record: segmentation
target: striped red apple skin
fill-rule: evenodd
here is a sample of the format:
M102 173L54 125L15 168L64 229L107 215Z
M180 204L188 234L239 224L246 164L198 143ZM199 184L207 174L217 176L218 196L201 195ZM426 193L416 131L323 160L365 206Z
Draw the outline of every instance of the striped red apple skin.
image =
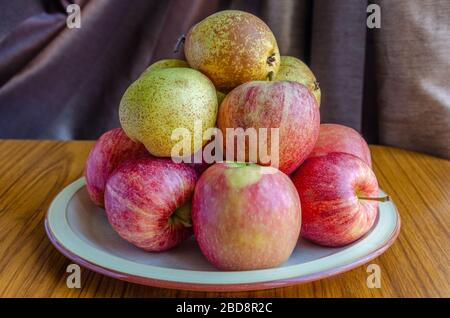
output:
M377 198L378 194L378 183L374 173L366 163L357 157L346 153L330 153L325 155L308 158L295 173L292 178L300 196L302 208L302 221L301 236L315 243L326 246L342 246L352 243L367 233L374 224L378 211L378 202L370 200L363 200L359 197Z
M306 87L296 82L286 81L253 81L238 86L226 96L221 105L219 112L217 125L224 135L224 140L227 140L227 128L254 128L258 130L262 128L279 128L279 160L278 167L282 172L290 174L305 160L312 150L319 135L320 117L319 108L315 98ZM272 151L269 140L258 140L258 149L267 147L268 153ZM234 150L237 149L236 137ZM228 145L224 141L225 151ZM247 159L248 157L248 147L246 147ZM257 157L259 164L261 158Z
M342 152L354 155L358 157L372 167L371 155L369 147L367 143L361 135L354 129L343 125L335 124L321 124L318 139L309 157L318 156L333 152Z
M190 223L190 201L193 194L197 175L194 169L184 164L178 164L169 159L146 158L126 161L116 169L107 181L105 195L105 208L108 219L113 228L121 237L138 247L148 251L155 252L164 251L176 246L193 233Z
M104 194L106 182L110 175L117 166L125 160L151 156L142 144L132 141L125 133L122 128L116 128L104 133L96 142L90 152L86 162L84 175L86 179L86 186L91 199L97 206L104 206Z

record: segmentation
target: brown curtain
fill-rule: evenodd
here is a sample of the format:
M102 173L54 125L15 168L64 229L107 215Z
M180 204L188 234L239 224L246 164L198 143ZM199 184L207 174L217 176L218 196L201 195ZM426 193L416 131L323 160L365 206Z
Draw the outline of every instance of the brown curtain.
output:
M167 1L145 0L86 0L74 1L81 6L81 29L66 28L66 6L73 1L41 0L4 1L0 5L0 138L33 138L92 139L109 129L118 125L117 107L124 90L151 62L164 58L182 57L182 53L173 54L172 50L177 37L186 32L190 26L213 12L229 8L245 10L261 17L274 31L282 54L300 57L310 65L320 82L323 96L321 110L322 122L333 122L348 125L363 133L369 142L408 148L450 158L450 19L450 2L443 0L381 0L373 1L381 6L381 28L369 30L366 26L366 8L370 1L362 0L175 0Z

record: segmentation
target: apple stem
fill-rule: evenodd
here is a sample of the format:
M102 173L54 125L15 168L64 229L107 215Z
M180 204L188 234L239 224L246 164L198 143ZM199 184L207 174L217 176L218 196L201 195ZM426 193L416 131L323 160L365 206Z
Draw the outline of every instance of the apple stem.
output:
M383 197L366 197L358 196L358 199L363 200L369 200L374 201L385 202L390 201L390 197L387 195Z
M176 44L175 45L173 53L174 51L174 53L178 53L180 51L181 47L184 43L186 38L184 34L182 34L177 40Z
M272 81L273 79L274 72L272 71L271 70L268 74L268 77L269 81Z
M191 201L189 200L183 204L176 209L169 218L168 223L169 221L169 224L177 223L181 223L182 225L186 227L190 227L192 226L191 221Z

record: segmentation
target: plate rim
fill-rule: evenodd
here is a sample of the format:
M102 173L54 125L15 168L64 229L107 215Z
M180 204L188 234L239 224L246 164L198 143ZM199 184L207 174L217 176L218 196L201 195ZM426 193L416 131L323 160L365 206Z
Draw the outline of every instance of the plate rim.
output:
M71 251L62 244L55 236L50 227L48 215L55 201L62 192L72 185L81 181L85 177L81 177L70 183L60 191L52 201L46 212L44 224L45 231L50 241L59 252L77 264L95 272L117 279L138 284L162 288L197 291L242 291L266 289L290 286L296 284L305 283L318 280L332 276L351 270L364 264L374 259L386 251L395 241L399 234L401 226L401 219L397 207L393 201L390 201L396 214L396 225L389 237L384 243L370 253L360 257L348 264L339 265L330 269L325 270L318 272L285 279L248 283L231 283L215 284L184 282L158 279L122 272L99 265L87 260ZM85 182L71 195L70 199L81 189L85 186Z

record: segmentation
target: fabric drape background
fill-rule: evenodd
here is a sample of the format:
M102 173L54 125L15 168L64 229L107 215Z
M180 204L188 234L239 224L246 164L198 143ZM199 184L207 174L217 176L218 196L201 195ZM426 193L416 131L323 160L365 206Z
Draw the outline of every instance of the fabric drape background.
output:
M183 57L182 53L174 54L173 47L178 36L187 32L190 26L212 13L224 9L240 9L256 14L270 26L277 38L282 55L297 56L309 64L319 80L322 89L321 122L341 123L353 127L362 133L369 142L406 148L450 158L450 18L450 2L445 0L380 0L376 1L358 0L172 0L168 1L146 0L81 0L77 1L49 0L22 0L0 2L0 138L94 139L110 128L119 126L117 110L120 99L127 86L150 64L157 59ZM77 2L81 7L81 29L66 28L66 5ZM375 3L381 6L381 29L368 29L366 25L368 3Z

